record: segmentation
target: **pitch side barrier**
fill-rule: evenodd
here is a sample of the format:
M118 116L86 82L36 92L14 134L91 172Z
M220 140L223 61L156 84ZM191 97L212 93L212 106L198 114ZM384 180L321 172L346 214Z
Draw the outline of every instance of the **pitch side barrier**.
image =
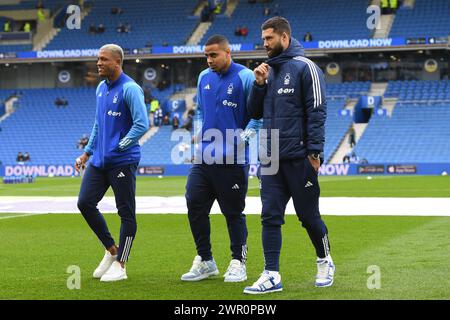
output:
M323 176L385 175L447 175L450 171L450 163L407 163L397 164L387 163L385 164L326 164L321 166L319 174ZM0 165L0 176L5 177L19 177L23 176L38 177L65 177L78 176L74 169L72 164L48 164L38 165L30 164L26 165L16 164L8 165ZM141 163L138 168L138 175L143 176L187 176L192 165L188 164L175 165L167 164L158 165ZM249 174L255 176L257 173L257 164L250 165Z

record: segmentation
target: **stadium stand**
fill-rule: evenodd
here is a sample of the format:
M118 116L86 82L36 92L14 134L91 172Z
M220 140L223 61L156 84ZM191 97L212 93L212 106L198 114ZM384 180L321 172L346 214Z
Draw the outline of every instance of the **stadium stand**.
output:
M369 92L371 83L367 81L368 82L345 82L337 84L327 84L326 88L326 92L327 96L338 96L343 97L356 98Z
M0 89L0 103L4 103L16 90L8 89Z
M81 152L75 147L78 140L83 134L90 134L94 120L95 110L95 88L77 88L65 89L59 88L57 89L32 89L10 90L0 90L0 103L16 92L21 92L15 113L0 123L2 130L1 134L2 147L0 151L0 159L5 163L13 164L18 151L27 151L31 153L33 164L64 164L71 163ZM176 84L161 91L153 88L150 93L161 101L162 106L166 105L166 101L174 92L182 90L185 86ZM68 99L69 106L57 108L54 103L57 97ZM163 142L170 141L169 137ZM172 129L171 125L166 128Z
M447 37L450 33L450 2L447 0L415 0L414 6L412 9L406 6L400 7L396 14L396 16L389 37L417 37L432 36L437 37L442 36Z
M278 13L288 19L291 23L294 37L302 41L305 33L309 31L313 37L313 41L322 40L345 39L368 38L372 35L367 28L361 28L361 24L365 26L367 17L366 11L368 1L354 0L337 0L333 1L323 0L309 1L301 0L279 0L268 4L258 2L254 4L249 4L248 1L240 1L231 17L223 15L217 16L211 27L201 40L202 45L212 35L217 33L225 35L233 43L250 43L261 44L261 35L260 26L266 19ZM249 32L246 37L236 36L234 33L236 26L248 26ZM266 5L270 6L270 16L265 16L263 12ZM274 5L279 4L278 10Z
M422 81L410 80L412 81L389 81L384 97L388 98L395 97L402 101L420 102L439 101L446 101L450 102L450 80Z
M19 52L27 51L31 51L32 49L32 45L25 44L17 45L4 45L0 44L0 53Z
M391 162L395 163L408 162L423 162L425 158L427 162L447 162L450 155L450 116L450 80L432 81L413 81L389 81L384 97L389 98L399 98L391 117L384 117L372 116L368 126L355 148L356 154L372 163Z
M41 1L33 0L21 0L18 4L8 5L0 4L0 11L15 10L23 10L36 9L39 2L43 5L43 9L48 9L52 11L60 7L65 4L73 3L73 1L67 0L39 0Z
M175 0L164 0L164 5L160 5L159 1L141 1L137 7L135 3L118 0L96 0L89 14L82 20L82 30L70 30L65 28L44 48L48 50L65 49L98 48L107 43L116 43L125 49L144 48L149 40L155 46L161 46L165 42L169 45L176 45L185 44L188 38L198 23L198 19L189 17L195 6L195 2ZM106 30L101 34L89 34L89 27L92 23L96 26L103 24ZM132 30L128 33L118 33L116 29L120 23L130 24ZM120 14L111 15L111 8L119 7L124 11Z
M83 133L91 133L95 111L95 89L87 88L75 88L73 89L23 89L19 101L17 110L9 117L1 122L2 130L1 135L2 147L0 151L0 157L4 163L14 164L16 156L19 151L30 153L33 164L65 164L73 162L80 152L76 147L76 143ZM69 106L57 108L54 103L56 97L63 97L69 101Z
M174 147L180 142L176 141L171 141L171 134L173 130L171 124L166 126L161 126L156 134L142 146L141 153L141 164L172 164L171 157L171 152Z
M371 163L419 163L423 162L432 163L446 163L450 157L450 110L450 104L423 104L397 103L392 115L392 117L381 116L373 116L366 130L354 150L359 157L367 159Z
M325 141L324 154L325 162L328 162L330 158L340 143L345 134L349 129L353 121L352 116L341 116L340 111L345 108L346 100L347 99L343 98L332 99L328 98L327 101L327 114L325 136Z

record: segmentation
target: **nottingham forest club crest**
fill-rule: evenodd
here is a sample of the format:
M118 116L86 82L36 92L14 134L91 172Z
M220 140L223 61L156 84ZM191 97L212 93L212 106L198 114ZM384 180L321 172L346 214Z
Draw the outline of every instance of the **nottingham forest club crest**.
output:
M287 73L284 78L284 85L289 85L290 83L290 73Z
M233 83L230 83L227 90L227 94L231 95L233 91Z

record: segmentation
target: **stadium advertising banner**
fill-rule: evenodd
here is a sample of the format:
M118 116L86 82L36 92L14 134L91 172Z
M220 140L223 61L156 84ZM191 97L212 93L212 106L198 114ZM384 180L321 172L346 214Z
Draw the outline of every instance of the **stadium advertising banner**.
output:
M387 170L385 171L389 174L417 174L417 166L415 165L387 165Z
M204 45L184 45L182 46L166 46L168 47L161 46L157 46L152 48L152 54L185 54L204 53ZM245 43L241 44L240 43L236 44L230 44L231 52L250 51L254 51L254 44L249 43Z
M341 49L364 48L390 47L395 46L422 45L446 44L448 40L446 38L426 37L421 38L389 38L367 39L356 39L334 40L315 41L307 42L302 42L305 49Z
M139 175L164 175L164 166L139 166L137 171Z
M358 174L384 174L385 172L385 166L383 165L358 165L358 169L357 170Z
M54 58L69 58L92 57L97 57L99 49L72 49L70 50L48 50L33 52L35 51L27 52L21 52L17 53L17 58L21 58L25 59L34 58L32 59L39 58L43 59Z
M370 175L401 175L405 174L410 175L447 175L450 171L450 163L417 163L415 164L370 164L366 165L350 164L325 164L320 167L319 175L324 176ZM65 177L78 176L72 164L60 165L0 165L0 177L21 177L25 176L44 177ZM143 164L138 167L137 174L142 175L187 176L192 165L188 164L172 165L147 165ZM249 175L257 176L257 165L252 164L249 169Z
M328 176L345 176L355 174L355 168L353 165L347 164L325 164L320 167L319 171L319 175Z
M56 50L50 50L23 52L18 52L14 57L25 59L30 59L69 58L74 58L97 57L99 49L78 49ZM200 45L188 46L190 45L185 45L181 46L154 46L151 51L146 53L159 54L187 54L204 53L204 46ZM249 43L239 44L230 44L231 51L235 52L246 51L254 51L254 44ZM123 50L129 54L136 54L140 53L140 49L135 49L131 50Z
M73 165L5 165L2 171L0 168L0 174L6 177L15 176L38 176L42 177L65 176L73 176L78 175L74 169Z
M319 41L301 42L305 49L344 49L367 48L379 48L420 45L444 45L448 43L447 37L422 37L420 38L405 38L357 39L327 40ZM99 48L79 48L81 49L52 50L0 53L0 59L12 59L16 58L21 59L79 58L94 57L98 55ZM202 54L204 51L204 46L200 45L182 45L180 46L157 46L150 48L144 48L124 49L125 55L148 54ZM248 51L255 51L255 44L251 43L235 43L230 45L231 51L235 52Z

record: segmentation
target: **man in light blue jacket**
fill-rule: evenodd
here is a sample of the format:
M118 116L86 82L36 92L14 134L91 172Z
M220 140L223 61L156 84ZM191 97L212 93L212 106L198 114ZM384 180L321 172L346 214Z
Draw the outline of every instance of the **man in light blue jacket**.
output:
M84 153L75 161L75 170L84 169L88 160L92 155L92 159L87 167L83 177L78 200L78 207L86 221L106 249L104 257L93 274L93 278L98 278L102 281L115 281L127 279L125 264L128 259L137 228L135 207L136 171L141 155L138 141L145 133L149 127L143 91L139 85L122 71L123 51L119 46L111 44L102 47L99 52L97 65L100 76L106 78L98 86L96 92L96 114L94 124L88 145L84 149ZM105 221L96 206L111 185L114 192L118 213L121 218L120 240L118 246L109 231Z

